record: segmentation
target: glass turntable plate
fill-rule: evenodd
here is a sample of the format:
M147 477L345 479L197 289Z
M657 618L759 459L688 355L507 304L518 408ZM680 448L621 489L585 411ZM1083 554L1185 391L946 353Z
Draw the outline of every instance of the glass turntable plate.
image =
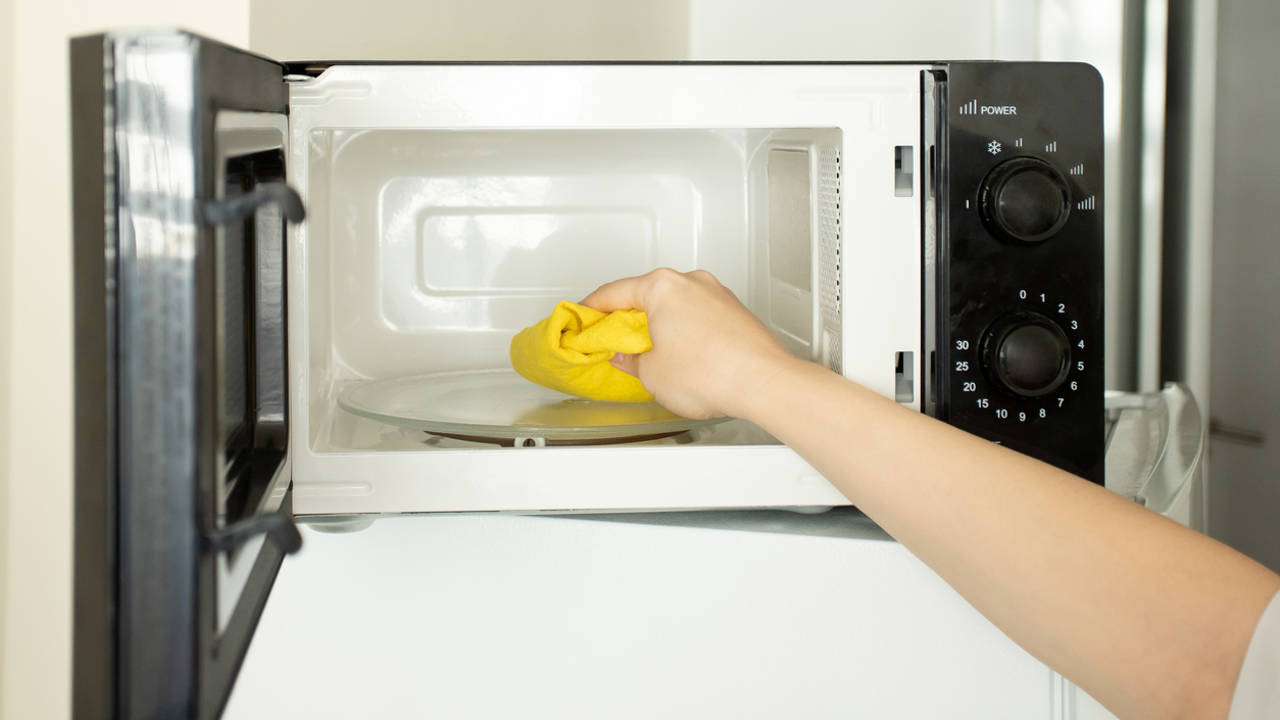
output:
M509 444L517 438L542 438L553 444L581 444L634 441L669 435L722 422L726 419L692 420L672 413L654 402L636 403L607 402L574 397L533 384L509 369L438 373L360 382L347 386L339 393L338 405L353 414L390 424L457 438Z

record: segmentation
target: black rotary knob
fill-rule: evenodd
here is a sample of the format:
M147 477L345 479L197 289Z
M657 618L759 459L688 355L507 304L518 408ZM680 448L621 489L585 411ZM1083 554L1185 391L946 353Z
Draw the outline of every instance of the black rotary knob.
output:
M1045 316L1034 313L1019 313L997 322L984 337L982 348L984 366L994 381L1016 394L1026 397L1039 397L1052 392L1061 385L1069 373L1071 352L1068 338L1058 325Z
M1018 157L1004 162L992 169L982 183L980 194L980 207L984 222L992 233L1004 240L1027 243L1039 243L1051 237L1065 225L1070 212L1070 191L1067 181L1059 171L1044 161L1030 157Z

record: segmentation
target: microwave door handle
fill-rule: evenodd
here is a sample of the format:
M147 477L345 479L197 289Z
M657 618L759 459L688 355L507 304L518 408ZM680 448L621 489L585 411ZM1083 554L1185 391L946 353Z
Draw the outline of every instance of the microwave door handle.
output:
M210 200L203 205L203 214L205 222L212 225L230 225L253 213L258 207L270 203L278 204L289 223L296 224L302 222L306 214L304 205L299 194L285 182L279 181L258 184L247 194L227 200Z
M229 552L262 533L285 554L292 554L301 548L301 536L292 518L282 513L277 512L248 517L228 525L205 536L206 546L214 552Z

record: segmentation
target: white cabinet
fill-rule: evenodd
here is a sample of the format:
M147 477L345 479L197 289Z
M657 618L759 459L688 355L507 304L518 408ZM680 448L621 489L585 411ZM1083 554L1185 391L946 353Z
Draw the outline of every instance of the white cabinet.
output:
M304 550L283 566L227 709L226 718L557 718L1006 718L1022 720L1065 718L1066 684L1002 634L903 547L844 511L804 523L814 532L844 533L844 538L624 523L605 520L510 517L385 518L362 532L341 536L305 531ZM755 522L785 524L789 513L777 512Z

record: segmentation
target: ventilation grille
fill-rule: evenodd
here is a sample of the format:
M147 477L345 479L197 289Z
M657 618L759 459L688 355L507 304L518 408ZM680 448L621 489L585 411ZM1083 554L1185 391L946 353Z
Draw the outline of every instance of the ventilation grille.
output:
M842 267L841 240L844 231L840 223L841 204L841 160L839 150L832 148L823 148L819 153L817 196L819 251L819 300L820 304L822 355L828 367L835 372L842 374L841 305L844 290L841 286Z

